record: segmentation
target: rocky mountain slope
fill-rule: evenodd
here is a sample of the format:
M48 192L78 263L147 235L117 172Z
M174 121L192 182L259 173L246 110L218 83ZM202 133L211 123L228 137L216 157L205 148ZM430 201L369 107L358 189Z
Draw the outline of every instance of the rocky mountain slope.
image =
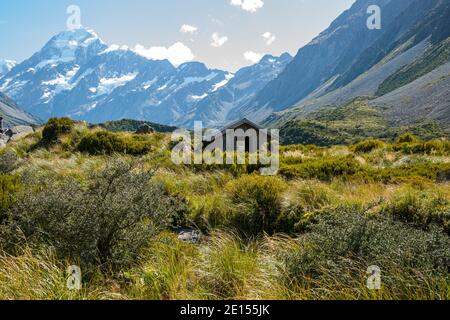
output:
M261 109L265 115L273 110L281 112L271 116L268 122L278 124L301 118L319 108L330 106L339 106L358 96L378 97L406 85L450 60L446 43L450 33L450 2L443 0L368 1L358 0L351 9L344 13L323 33L304 48L300 49L299 53L281 75L260 92L255 100L250 103L244 115L255 118L261 117ZM368 16L365 11L370 3L380 5L383 19L381 30L368 30L365 23ZM392 105L398 105L391 98ZM418 66L416 61L423 61ZM415 99L410 99L413 105Z
M332 75L293 106L272 115L265 122L283 129L303 126L305 119L314 118L317 110L340 107L357 97L367 97L370 107L376 108L385 121L384 129L430 121L434 121L444 129L450 127L450 88L449 84L450 72L450 1L438 0L428 1L404 1L410 5L394 19L391 24L385 24L378 39L354 60L347 72ZM276 79L268 87L280 80ZM280 77L292 66L292 63ZM365 1L358 1L354 6Z
M194 113L190 117L189 121L186 125L191 126L193 121L203 121L207 126L214 127L221 127L229 123L240 119L242 114L242 109L248 102L252 100L259 91L269 82L277 77L292 60L292 57L286 53L278 57L268 55L264 56L260 62L254 65L239 70L227 84L220 89L204 98L196 105Z
M40 121L34 117L26 112L20 107L12 100L0 92L0 115L3 119L3 126L8 127L18 125L24 125L35 124Z

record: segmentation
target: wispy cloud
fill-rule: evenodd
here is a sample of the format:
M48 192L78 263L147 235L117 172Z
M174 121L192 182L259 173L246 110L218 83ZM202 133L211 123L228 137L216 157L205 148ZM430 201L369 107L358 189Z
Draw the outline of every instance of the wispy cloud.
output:
M262 36L264 40L267 45L271 45L276 39L276 36L274 35L270 32L265 32L267 33L262 34Z
M228 37L226 36L220 36L219 33L215 32L217 33L213 33L211 39L212 39L211 46L218 48L223 46L228 40Z
M192 25L185 24L181 26L180 31L181 33L194 34L198 31L198 29L197 27Z
M255 13L256 11L260 9L264 6L264 2L261 0L231 0L231 5L240 7L241 9L251 13Z

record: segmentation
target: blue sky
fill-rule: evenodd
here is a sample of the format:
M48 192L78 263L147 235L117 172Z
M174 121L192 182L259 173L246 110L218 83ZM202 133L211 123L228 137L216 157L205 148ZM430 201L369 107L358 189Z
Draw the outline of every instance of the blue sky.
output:
M225 69L231 71L250 64L262 54L270 53L278 55L286 51L294 55L298 49L322 31L342 12L350 7L355 0L126 0L13 0L0 0L0 38L2 42L0 49L0 59L24 60L42 47L52 36L65 29L68 16L65 11L69 5L78 5L81 9L81 21L83 26L93 29L108 44L126 45L134 49L137 44L143 51L156 46L169 48L176 43L182 43L184 49L190 51L195 60L203 61L210 67ZM184 34L180 28L186 25ZM195 33L191 27L197 27Z

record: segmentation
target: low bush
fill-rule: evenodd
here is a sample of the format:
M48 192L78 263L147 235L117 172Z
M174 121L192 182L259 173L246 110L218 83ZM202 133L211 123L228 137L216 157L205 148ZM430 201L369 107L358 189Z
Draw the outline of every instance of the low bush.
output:
M384 217L371 218L356 210L351 208L335 210L318 218L318 223L311 226L311 231L296 240L281 239L281 243L273 245L273 252L278 262L279 281L289 290L292 299L298 294L303 294L313 299L323 299L336 297L358 299L378 298L365 287L367 279L367 267L374 265L380 267L382 274L382 288L380 299L404 299L413 295L422 299L446 299L447 273L447 265L450 252L450 239L438 230L434 229L427 231L416 229ZM432 293L429 289L430 285L435 288Z
M194 225L196 227L206 232L222 227L226 226L231 214L230 205L228 199L221 194L212 194L205 196L193 196L189 198L190 216L190 220Z
M61 135L69 134L72 130L74 126L75 122L68 118L51 118L47 123L44 128L42 133L43 139L47 143L56 141Z
M271 234L276 232L276 221L282 209L282 193L285 189L286 185L282 179L275 177L265 177L257 175L247 175L230 182L226 186L225 193L231 204L232 214L230 218L230 225L247 236L257 235L264 232Z
M352 149L357 153L369 153L373 151L374 150L382 148L385 144L383 141L377 140L367 140L354 145Z
M400 151L407 154L420 154L441 155L445 155L450 153L450 143L448 140L440 139L438 140L433 140L426 142L404 143L394 145L393 149L396 151Z
M431 181L448 181L448 177L450 177L450 163L431 163L427 162L425 163L418 163L410 165L404 165L397 167L390 167L381 169L373 168L365 168L365 170L358 173L358 177L370 181L379 181L385 183L395 183L404 181L404 179L425 178Z
M291 235L295 235L306 230L305 229L306 225L326 208L337 206L339 202L334 192L323 184L316 182L302 182L291 188L282 211L277 220L277 232Z
M19 158L16 152L12 150L7 150L3 152L0 152L0 174L7 174L13 171L18 168L19 162Z
M0 174L0 209L4 209L8 207L14 200L15 194L19 192L21 184L20 181L20 177L17 175L10 175ZM4 217L2 217L3 213L0 213L0 224Z
M140 167L136 163L115 159L99 172L91 174L87 182L82 183L72 178L48 182L43 188L28 184L25 192L7 210L8 218L0 228L0 232L9 236L0 237L0 247L14 251L16 244L28 243L35 244L46 244L54 247L59 257L81 262L84 266L97 264L106 269L132 264L149 239L162 229L170 225L173 217L183 205L174 198L167 195L159 184L152 182L153 173Z
M384 206L381 213L389 216L396 220L412 224L423 229L428 229L434 225L443 228L450 236L450 201L443 196L432 191L404 190L400 190L400 192L394 195L393 199L389 203Z
M411 133L406 133L400 136L399 136L396 142L397 144L408 143L414 143L419 142L418 138Z

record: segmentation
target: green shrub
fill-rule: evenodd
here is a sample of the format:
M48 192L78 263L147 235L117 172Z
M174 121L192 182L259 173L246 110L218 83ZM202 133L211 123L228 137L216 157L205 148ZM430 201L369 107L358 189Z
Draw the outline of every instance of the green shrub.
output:
M385 145L383 141L377 140L368 140L359 143L353 146L353 148L354 152L359 153L369 153L373 151L374 150L382 148Z
M232 205L232 216L230 219L231 226L235 228L246 235L256 235L265 232L270 234L276 232L275 228L277 219L282 209L282 193L286 187L284 182L280 178L274 177L265 177L257 175L247 175L230 182L226 185L225 192L227 197Z
M113 159L106 167L98 172L91 173L87 182L82 183L72 178L68 178L61 181L47 181L46 187L27 185L26 192L7 209L8 219L0 229L0 233L9 234L9 237L0 237L0 246L13 249L24 241L34 245L47 244L54 247L59 257L81 262L84 266L99 263L103 268L125 266L133 263L141 250L152 236L172 223L172 218L183 205L165 193L160 185L152 181L153 173L142 168L135 163ZM17 230L21 230L20 237Z
M416 136L415 136L411 133L408 133L404 134L399 137L398 138L396 142L399 144L406 143L415 143L419 141Z
M404 143L394 145L393 149L396 151L401 151L408 154L425 154L444 155L450 153L450 141L442 139L437 140L433 140L426 142Z
M397 167L390 167L381 169L373 168L366 168L358 173L357 177L369 181L377 181L385 183L390 183L401 182L405 179L413 179L417 177L425 178L431 181L448 181L450 174L450 163L427 163L418 163L411 165L404 165Z
M278 174L290 179L296 178L311 179L318 179L324 181L330 181L336 177L347 177L355 175L361 168L360 164L352 157L348 157L344 158L332 158L307 160L298 165L282 165Z
M446 299L447 264L450 253L450 239L439 230L433 229L426 231L416 229L384 217L373 218L366 216L358 210L341 208L319 216L317 223L311 226L311 231L296 240L282 240L283 245L276 245L273 250L278 262L279 282L284 283L290 292L308 292L309 296L324 298L338 295L342 297L346 295L356 298L376 298L364 287L368 277L366 273L368 267L374 265L381 267L383 291L379 293L397 299L407 299L411 294L418 295L424 294L427 299ZM435 286L435 290L430 290L430 286ZM436 297L435 292L443 295Z
M384 206L382 210L382 214L388 215L397 220L404 222L410 223L422 228L427 229L434 225L444 229L450 236L450 201L438 194L428 191L410 191L406 192L402 191L394 196L390 203Z
M57 140L61 135L69 134L72 130L74 126L74 121L68 118L50 118L44 128L42 134L44 142L53 142Z
M78 146L78 150L93 155L97 155L119 153L134 155L140 155L148 153L153 148L150 139L145 136L131 135L108 132L109 131L97 131L89 134L82 138Z

